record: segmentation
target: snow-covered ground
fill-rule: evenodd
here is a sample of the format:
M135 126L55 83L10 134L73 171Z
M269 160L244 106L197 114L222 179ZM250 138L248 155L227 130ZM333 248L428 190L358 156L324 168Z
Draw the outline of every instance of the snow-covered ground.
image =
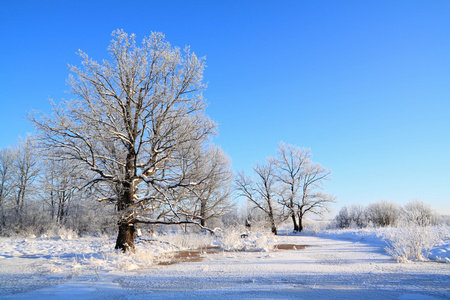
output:
M408 240L421 238L422 246L423 247L429 246L427 253L423 255L425 260L426 259L438 262L450 263L450 227L440 226L442 227L437 227L425 229L420 227L414 228L397 228L393 227L381 228L334 230L323 230L316 234L318 236L328 238L353 241L373 245L377 245L382 248L386 248L388 244L392 244L392 240ZM411 234L414 232L418 234ZM422 232L416 232L422 230Z
M0 238L0 299L7 299L207 299L237 299L241 298L262 299L450 299L450 264L433 261L418 261L410 263L399 263L385 252L385 244L379 234L372 233L358 234L353 231L329 231L314 236L306 235L267 237L255 236L260 245L253 249L262 251L228 252L222 251L215 254L205 254L203 260L172 264L158 264L158 262L170 262L170 246L162 243L153 243L151 248L145 244L139 245L137 255L131 256L113 252L114 239L108 238L47 239L33 238ZM285 244L307 245L305 249L268 251L264 245ZM449 244L440 246L439 250L450 252Z

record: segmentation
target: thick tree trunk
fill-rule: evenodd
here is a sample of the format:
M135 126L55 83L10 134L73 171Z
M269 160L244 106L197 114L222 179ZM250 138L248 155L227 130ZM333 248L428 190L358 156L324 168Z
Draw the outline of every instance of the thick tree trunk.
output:
M130 173L132 172L127 172L128 181L123 182L121 192L120 198L117 207L119 212L121 211L123 212L121 220L119 222L119 229L115 249L121 249L124 253L129 251L134 252L135 248L134 244L134 240L136 236L136 230L133 219L134 218L132 208L133 208L133 204L134 188L131 182L131 178ZM128 165L132 160L133 156L129 155L127 158L127 165L129 170L133 169Z
M272 229L271 227L272 233L275 233L273 234L277 235L277 230L275 222L273 210L270 201L269 203L269 216L271 224Z
M272 212L269 216L271 224L271 228L272 234L273 232L276 236L277 234L277 230L273 214Z
M115 249L120 249L124 252L129 252L127 251L133 252L135 251L134 240L136 237L136 228L133 223L123 222L122 221L119 225L119 230L117 239Z
M204 200L201 201L200 215L201 219L200 218L200 223L202 226L206 226L206 218L205 220L206 214L206 201Z
M272 223L272 230L271 228L272 232L273 233L276 235L277 235L277 229L275 223Z

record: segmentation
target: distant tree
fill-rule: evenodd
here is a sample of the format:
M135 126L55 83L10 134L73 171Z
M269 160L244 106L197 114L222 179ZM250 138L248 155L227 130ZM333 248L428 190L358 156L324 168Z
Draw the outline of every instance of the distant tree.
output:
M34 183L39 174L40 169L38 157L36 153L36 142L30 137L27 138L18 142L13 149L13 173L12 177L13 191L13 199L16 215L16 221L19 227L23 225L22 222L26 207L25 204L29 199L34 191Z
M232 173L230 169L231 161L218 147L209 147L208 149L199 152L199 160L194 169L194 171L200 179L205 178L200 184L192 187L188 196L191 200L190 202L192 206L191 210L194 218L199 218L201 226L206 226L207 220L221 217L229 213L233 207L230 199L231 191Z
M352 221L358 228L362 228L366 226L367 226L367 216L366 211L364 207L358 204L352 204L350 208L350 216Z
M6 220L5 216L4 207L11 194L13 186L12 180L13 166L13 152L11 148L0 149L0 215L0 223L0 228L6 226Z
M280 143L275 162L277 168L276 177L281 186L281 198L280 203L287 212L286 214L293 220L293 231L300 231L298 216L298 201L303 195L303 181L305 176L305 172L311 156L309 149L302 149L295 146Z
M343 228L349 227L353 224L359 228L365 227L370 223L376 226L384 227L385 226L410 226L411 224L423 227L436 224L437 220L437 216L428 205L418 200L411 201L401 208L395 203L383 200L372 204L365 208L358 204L352 204L349 209L347 206L343 206L335 218L338 227Z
M81 169L72 161L58 159L54 157L47 160L43 164L42 176L41 176L39 184L39 195L43 201L47 204L50 209L51 218L59 224L63 224L65 219L69 213L69 207L75 196L80 186Z
M336 215L335 220L339 228L349 228L352 220L350 215L349 210L347 206L343 206L340 210L338 214Z
M409 223L415 224L415 225L424 227L435 224L437 219L436 215L433 211L430 206L419 200L412 200L403 207L402 212L403 218Z
M372 222L373 225L382 227L395 225L399 217L400 212L399 208L395 203L384 200L377 202L372 204L368 206L366 210L368 222Z
M342 207L338 214L336 215L335 219L338 227L343 228L347 228L353 226L357 226L355 227L361 228L365 227L367 224L366 214L366 210L361 205L357 204L352 204L349 209L347 206Z
M71 76L69 82L74 99L59 106L53 104L53 116L35 115L29 117L41 134L46 146L52 149L54 154L63 159L76 161L88 169L90 178L85 182L85 187L95 188L104 195L101 200L115 203L120 215L116 249L133 251L137 224L202 224L178 209L185 206L180 204L191 188L204 182L210 177L209 173L201 175L186 171L185 167L193 163L198 157L196 151L206 145L211 134L215 133L216 125L203 112L206 105L202 97L204 60L199 58L186 47L184 56L178 48L174 48L166 41L162 33L153 33L137 46L135 36L116 29L113 33L114 38L109 47L111 61L96 62L82 52L83 65L82 69L72 66L71 70L77 77Z
M257 164L253 168L254 174L253 178L247 176L242 172L238 173L235 180L236 188L240 195L244 197L258 209L263 211L270 223L271 229L274 234L277 234L276 218L277 202L276 196L277 192L275 172L276 172L275 164L273 159L269 158L265 164Z
M289 216L293 221L294 231L303 231L303 219L306 214L321 214L328 209L330 203L336 202L334 196L322 192L323 186L325 181L330 179L330 171L318 164L311 161L311 154L309 149L303 149L293 145L288 145L280 143L275 162L277 168L276 177L281 186L281 203L287 210Z

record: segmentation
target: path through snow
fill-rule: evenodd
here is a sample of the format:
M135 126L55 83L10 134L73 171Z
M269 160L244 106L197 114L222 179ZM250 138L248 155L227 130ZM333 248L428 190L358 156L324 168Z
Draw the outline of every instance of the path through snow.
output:
M64 263L64 257L58 257L60 263L52 261L53 257L37 254L25 256L16 256L21 251L8 251L9 255L0 252L0 295L2 299L179 299L238 299L242 298L261 299L450 299L450 264L432 262L398 263L388 256L380 246L347 241L308 236L278 236L278 243L303 244L311 246L301 250L285 250L274 252L226 252L209 255L201 262L175 264L166 266L153 266L133 271L121 271L90 266L80 266ZM2 239L0 249L6 249Z

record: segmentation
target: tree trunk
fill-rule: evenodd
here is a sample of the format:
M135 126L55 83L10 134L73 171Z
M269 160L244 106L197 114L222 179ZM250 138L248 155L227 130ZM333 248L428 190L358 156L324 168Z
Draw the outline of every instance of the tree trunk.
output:
M303 230L302 217L303 216L299 215L299 219L298 232L302 232Z
M206 213L206 200L201 200L200 217L201 217L200 222L201 225L205 227L206 225L206 219L205 221Z
M270 201L269 202L269 216L271 224L272 229L271 227L272 233L275 233L273 234L277 235L277 230L274 218L274 215L272 207Z
M136 229L133 223L125 222L121 222L119 225L119 230L117 239L115 249L120 249L124 252L129 252L127 251L133 252L135 251L134 240L136 236Z
M273 233L276 235L277 235L277 230L276 226L274 222L272 222L272 230L271 228L272 232Z
M290 200L289 207L291 211L291 216L293 223L294 228L293 230L294 232L298 232L299 230L299 226L296 219L296 215L294 211L294 201L293 196L295 193L294 185L292 183L291 188L291 195Z
M272 211L271 209L270 212L269 216L271 224L271 228L272 234L273 232L276 236L277 234L277 230L274 218Z
M119 212L122 211L123 213L119 222L119 230L117 238L116 243L115 249L120 249L124 252L130 251L134 252L135 248L134 244L134 240L136 236L136 230L135 225L133 219L134 218L132 209L130 210L133 206L134 189L130 180L122 183L121 195L117 207Z
M300 231L299 228L299 226L297 222L296 217L294 213L293 212L291 216L292 218L294 228L293 231L296 232Z

